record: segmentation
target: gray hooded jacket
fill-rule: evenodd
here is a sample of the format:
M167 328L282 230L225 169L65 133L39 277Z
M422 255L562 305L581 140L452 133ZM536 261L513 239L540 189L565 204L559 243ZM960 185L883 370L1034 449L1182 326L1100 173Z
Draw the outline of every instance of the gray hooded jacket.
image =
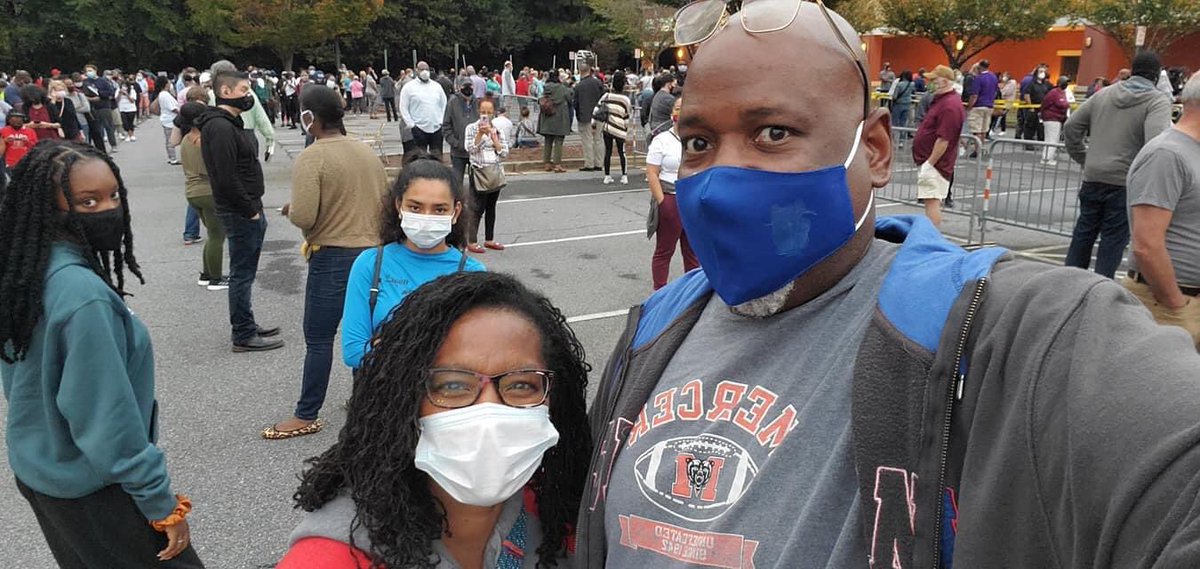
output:
M1144 144L1171 126L1171 101L1164 93L1156 89L1154 84L1142 77L1135 76L1102 90L1090 98L1073 113L1064 126L1066 148L1072 159L1084 166L1084 182L1097 182L1124 187L1130 165ZM1083 141L1090 131L1090 137L1086 147Z

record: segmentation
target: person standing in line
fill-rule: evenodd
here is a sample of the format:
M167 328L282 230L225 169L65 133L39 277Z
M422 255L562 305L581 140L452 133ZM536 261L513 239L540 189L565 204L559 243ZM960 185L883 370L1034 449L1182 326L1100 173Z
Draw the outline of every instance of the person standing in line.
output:
M45 90L33 83L22 88L22 96L24 112L29 118L28 127L33 129L37 134L37 140L59 140L64 138L60 133L62 126L60 117L53 113L51 101Z
M467 178L468 195L473 201L477 189L475 178L470 171L470 151L465 141L466 127L480 119L480 100L473 97L474 89L469 78L461 78L458 85L458 94L447 103L442 125L442 135L450 149L451 164L454 173L461 182L464 174ZM468 246L469 251L477 253L486 252L472 241ZM469 234L473 241L473 236Z
M646 174L652 198L657 204L658 218L657 225L653 230L656 237L656 244L652 259L652 277L654 290L659 290L668 284L671 262L677 243L681 248L685 273L700 267L698 259L693 251L682 224L676 199L676 183L678 179L678 170L682 159L683 147L676 127L682 102L681 98L675 101L671 116L672 128L654 137L647 151Z
M23 112L13 109L8 112L5 118L5 126L0 129L0 154L10 175L16 166L29 152L37 143L38 139L35 131L25 125L26 117Z
M538 134L545 138L545 145L543 149L543 161L545 171L561 173L567 172L562 166L562 150L565 138L571 131L571 120L570 109L573 97L573 91L561 83L561 79L556 71L550 71L547 75L545 86L541 97L548 99L550 104L553 108L553 113L548 113L543 109L538 118Z
M30 505L57 565L64 568L201 569L203 565L192 546L187 516L193 504L173 491L164 453L158 445L159 407L155 397L154 357L148 330L124 302L127 272L145 284L133 247L128 193L115 164L96 148L68 142L48 142L38 145L18 167L0 202L0 373L7 404L6 445L17 488Z
M1004 103L1002 107L998 107L993 114L992 137L998 137L1007 133L1007 117L1010 111L1016 102L1018 91L1018 86L1016 81L1010 77L1009 72L1003 72L1000 78L1002 86L1000 96Z
M64 80L56 79L48 82L49 107L52 121L59 123L64 140L76 142L87 142L82 133L82 125Z
M896 73L892 70L890 62L884 62L883 67L879 75L880 83L878 89L881 92L889 92L892 84L896 78Z
M33 84L33 80L31 74L25 70L17 70L4 90L4 99L14 110L23 111L23 104L21 91L27 85Z
M1093 96L1071 114L1064 126L1065 149L1072 159L1083 166L1083 181L1078 193L1079 212L1065 260L1066 266L1086 269L1090 268L1093 246L1099 236L1100 242L1096 255L1095 272L1111 279L1115 276L1129 240L1126 182L1130 165L1145 144L1171 126L1171 101L1153 86L1161 69L1161 61L1156 53L1146 50L1134 57L1132 77Z
M85 66L84 71L86 78L84 82L87 97L100 127L99 131L101 139L107 137L109 154L117 151L117 140L111 112L115 105L116 88L108 78L98 75L97 68L90 64ZM97 148L103 151L103 140L93 140L94 144L98 143Z
M283 108L281 120L281 125L293 129L298 129L297 125L299 112L298 107L298 99L300 88L300 82L293 71L286 71L283 73L282 88L282 104Z
M1197 347L1200 348L1200 215L1200 72L1186 82L1180 94L1183 111L1178 123L1147 143L1132 163L1127 179L1129 212L1133 245L1129 271L1123 283L1149 310L1159 324L1178 326L1188 331Z
M582 142L583 166L579 171L597 172L602 169L600 165L603 154L602 137L603 131L599 129L597 124L593 124L592 115L599 101L606 91L605 85L595 76L590 65L583 63L580 67L581 79L575 87L575 105L577 112L579 133Z
M476 72L474 66L467 66L466 70L468 78L470 79L473 89L473 97L478 100L482 100L486 96L487 90L487 80L482 76Z
M674 91L677 83L675 77L669 73L664 73L656 76L652 84L654 94L651 100L649 109L643 108L647 115L648 138L652 139L660 133L672 128L671 118L676 98Z
M990 71L990 62L985 59L980 61L968 95L967 108L969 109L967 119L968 131L978 138L980 142L985 142L988 138L997 94L999 90L999 78ZM977 158L977 150L971 154L969 158Z
M1070 108L1066 94L1069 83L1068 77L1060 77L1055 88L1050 90L1043 99L1039 111L1047 142L1057 145L1059 141L1063 122L1067 119ZM1056 166L1057 146L1045 146L1040 162L1044 166Z
M185 179L185 197L187 206L203 224L209 236L203 249L201 270L197 284L212 292L229 290L229 280L223 269L224 246L226 237L217 211L209 178L202 155L200 130L195 126L195 120L206 110L207 95L199 90L189 93L188 100L178 111L170 137L170 143L178 147Z
M1040 105L1052 87L1048 79L1048 73L1046 67L1039 67L1028 87L1022 89L1022 96L1024 104ZM1022 138L1027 141L1038 140L1045 140L1044 126L1041 121L1040 115L1036 109L1027 109L1024 122ZM1035 146L1026 146L1026 150L1036 150Z
M123 141L135 142L137 139L135 133L137 125L138 111L137 105L140 95L137 89L135 81L131 79L123 82L117 96L117 109L120 114L122 126L124 133L121 137Z
M439 83L432 80L428 64L422 60L417 66L417 80L411 81L400 89L400 113L405 125L411 128L413 140L416 149L429 153L437 159L441 159L443 148L443 133L442 124L447 108L447 96Z
M361 114L364 109L364 85L359 76L350 73L348 74L349 84L349 95L350 109L352 109L355 115Z
M267 351L283 347L284 341L275 337L281 332L279 327L259 327L252 309L252 288L255 280L267 226L261 199L265 191L264 179L253 132L244 128L240 117L251 110L257 101L251 90L249 78L243 73L222 71L213 75L212 82L217 105L204 110L194 122L201 130L201 146L204 163L209 175L218 214L228 239L230 264L228 293L232 352Z
M915 89L912 80L912 72L904 69L893 83L891 102L892 127L909 128L909 118L912 107L912 99Z
M363 366L364 358L371 349L371 339L406 297L422 285L443 275L461 271L485 271L484 265L463 251L466 245L466 229L471 216L469 204L464 200L461 177L456 177L451 169L427 153L418 151L410 155L384 202L380 238L383 245L363 252L355 261L351 270L342 321L342 353L345 364L355 371Z
M959 140L962 135L965 113L959 97L954 87L954 72L944 65L939 65L926 76L933 100L920 123L912 145L912 155L914 163L918 164L918 200L923 204L926 215L936 228L940 226L942 220L941 209L941 200L946 199L952 189Z
M392 122L398 120L398 114L396 106L396 82L391 76L389 70L384 69L379 83L379 91L385 110L387 122Z
M317 139L297 157L293 170L292 196L287 214L289 221L303 232L307 254L308 271L304 310L305 358L300 396L291 418L276 423L261 432L264 439L281 440L320 432L323 426L319 414L325 400L333 358L333 344L342 318L350 270L360 253L380 244L379 206L387 192L387 180L382 163L369 147L346 136L340 97L331 90L313 89L305 92L301 99L302 117L307 131Z
M263 155L263 161L269 161L275 151L275 134L274 127L263 105L258 100L257 96L248 99L252 104L249 110L239 115L244 128L252 132L248 140L253 143L256 155L260 149L258 139L254 134L255 131L263 137L266 149ZM221 60L212 64L209 76L214 77L219 73L238 73L236 66L228 60ZM214 87L210 93L209 100L209 105L216 105L216 97L218 96Z
M617 151L621 168L620 184L628 184L627 167L627 159L625 149L625 143L629 136L629 121L631 109L630 98L623 93L627 76L621 71L616 71L612 77L612 91L603 94L597 103L607 110L606 121L592 126L598 127L603 136L604 150L603 158L604 184L610 184L614 181L611 175L611 162L614 145Z
M159 77L155 84L154 100L158 102L159 112L159 120L164 132L165 145L168 165L180 165L175 148L171 143L171 134L175 126L175 122L180 106L172 90L171 84L165 75Z
M95 123L91 110L90 103L80 88L81 80L77 74L72 74L72 76L63 80L67 93L65 98L70 100L75 110L77 122L81 131L81 138L84 143L94 143L91 133Z
M471 179L471 190L473 198L471 222L468 228L468 250L477 254L485 253L487 249L500 251L505 249L504 245L495 240L496 207L502 187L490 188L479 187L474 174L475 168L498 167L503 170L502 161L508 154L510 146L508 135L495 121L494 102L486 100L478 104L478 119L466 126L462 140L469 155L470 165L467 174ZM477 239L480 221L486 216L484 247L479 246Z
M505 138L510 149L516 147L517 131L517 126L508 116L508 109L503 105L496 107L496 114L492 120L492 124Z

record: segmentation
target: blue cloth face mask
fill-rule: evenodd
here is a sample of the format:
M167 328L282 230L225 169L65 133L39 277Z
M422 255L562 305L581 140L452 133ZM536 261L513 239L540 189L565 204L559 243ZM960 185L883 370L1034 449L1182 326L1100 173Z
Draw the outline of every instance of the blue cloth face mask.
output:
M734 306L762 297L781 289L841 248L856 234L872 209L874 192L860 219L855 220L846 170L857 152L864 124L860 122L855 133L853 146L844 164L812 171L783 173L728 166L712 167L677 181L677 203L687 237L710 283L727 305Z

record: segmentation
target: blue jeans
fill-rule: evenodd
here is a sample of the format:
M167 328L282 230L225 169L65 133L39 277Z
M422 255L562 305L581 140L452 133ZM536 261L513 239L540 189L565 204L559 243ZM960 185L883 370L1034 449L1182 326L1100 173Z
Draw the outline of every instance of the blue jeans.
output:
M229 256L229 282L228 297L230 320L232 331L231 338L234 343L240 343L248 341L256 335L258 327L252 310L251 293L256 276L267 225L266 217L259 211L259 220L250 220L238 214L218 212L226 233Z
M353 248L324 247L312 254L308 262L308 271L303 322L306 346L301 394L295 410L295 417L304 420L316 420L325 399L333 358L333 344L342 317L348 279L354 261L364 249Z
M1113 279L1130 238L1126 206L1126 187L1096 182L1084 182L1079 192L1080 211L1066 258L1066 266L1089 269L1093 246L1099 234L1100 242L1096 257L1096 273Z
M183 239L197 239L200 235L200 219L198 213L190 204L186 209L185 216L185 227L183 233Z

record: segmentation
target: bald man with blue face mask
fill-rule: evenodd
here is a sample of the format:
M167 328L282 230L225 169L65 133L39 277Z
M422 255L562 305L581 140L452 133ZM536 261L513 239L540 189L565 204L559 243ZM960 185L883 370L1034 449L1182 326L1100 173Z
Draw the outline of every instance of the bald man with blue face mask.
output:
M1200 522L1200 384L1194 380L1200 361L1185 332L1159 327L1117 284L1084 273L1023 261L996 247L969 253L946 240L925 217L875 217L874 191L890 182L892 153L888 111L869 108L863 55L851 25L816 2L756 0L721 18L722 1L694 3L676 15L693 52L678 129L684 150L676 189L680 216L701 265L631 310L625 332L607 365L591 413L595 450L580 512L578 567L663 567L1037 567L1052 559L1066 567L1149 567L1154 560L1200 565L1194 530ZM705 9L712 26L692 35ZM842 96L829 98L827 85L837 85Z

